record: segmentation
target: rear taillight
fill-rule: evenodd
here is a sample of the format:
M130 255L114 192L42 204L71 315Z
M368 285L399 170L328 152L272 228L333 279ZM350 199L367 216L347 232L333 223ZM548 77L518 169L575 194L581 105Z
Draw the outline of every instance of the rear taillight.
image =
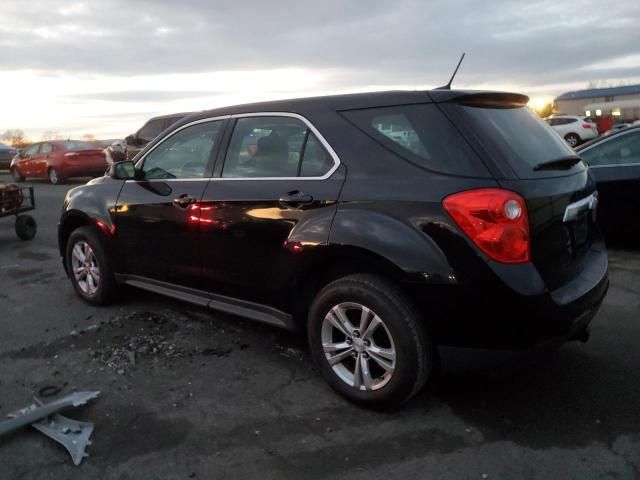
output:
M581 126L586 129L591 129L592 127L592 125L588 123L585 123Z
M530 242L529 229L526 206L522 197L512 191L492 188L486 188L461 192L446 197L443 201L443 206L455 222L479 249L492 259L504 263L522 263L530 261Z

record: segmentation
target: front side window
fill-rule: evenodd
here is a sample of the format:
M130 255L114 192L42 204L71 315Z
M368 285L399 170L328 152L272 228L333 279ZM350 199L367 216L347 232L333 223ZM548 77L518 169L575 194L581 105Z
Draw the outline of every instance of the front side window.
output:
M583 152L580 152L580 156L590 165L594 166L611 165L640 164L640 131L627 133L603 142L599 145L594 146Z
M334 163L331 157L305 123L298 119L290 117L246 117L237 120L230 142L223 167L222 178L256 178L311 177L322 176L329 172Z
M146 179L169 179L192 178L203 178L208 164L216 145L223 121L212 121L187 127L170 136L160 143L145 157L142 170Z
M44 144L42 144L41 148L40 153L45 154L51 153L53 151L53 147L52 144L46 143Z
M40 147L40 144L36 144L29 147L25 150L24 151L24 156L31 156L35 155Z

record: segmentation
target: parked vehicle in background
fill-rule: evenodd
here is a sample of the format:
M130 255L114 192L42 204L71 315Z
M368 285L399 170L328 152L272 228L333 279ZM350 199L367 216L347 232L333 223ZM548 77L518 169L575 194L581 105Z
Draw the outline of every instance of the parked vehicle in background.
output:
M76 294L92 305L113 301L119 284L133 286L282 327L306 331L312 356L329 385L350 400L367 406L386 407L402 403L422 388L437 362L437 344L487 348L528 348L552 341L587 340L588 328L608 288L607 256L602 237L592 218L596 188L580 158L527 107L527 96L507 93L437 90L418 92L385 92L300 99L229 107L194 114L152 141L133 162L113 163L108 175L68 192L59 224L59 250Z
M44 141L33 144L14 157L10 166L11 174L16 182L24 181L25 178L48 178L51 183L55 184L62 183L65 179L73 177L99 176L104 174L107 166L104 154L101 149L89 142L73 140L63 140L59 141Z
M580 116L558 115L553 115L544 119L546 123L550 125L572 148L582 143L598 136L598 131L596 123L588 117Z
M16 154L17 156L18 150L14 148L3 143L0 143L0 169L7 169L10 167L11 161Z
M624 129L632 125L629 123L617 123L613 125L606 133L615 132Z
M599 195L598 222L605 232L605 236L618 239L624 236L637 242L640 231L640 125L630 127L609 134L587 143L577 148L577 152L585 162L589 164L590 170L596 182Z
M124 139L125 143L123 152L125 160L130 160L134 158L140 150L161 133L172 125L190 114L191 113L177 113L174 114L159 116L149 119L138 131L133 134L128 136ZM115 161L119 161L118 155L114 155Z

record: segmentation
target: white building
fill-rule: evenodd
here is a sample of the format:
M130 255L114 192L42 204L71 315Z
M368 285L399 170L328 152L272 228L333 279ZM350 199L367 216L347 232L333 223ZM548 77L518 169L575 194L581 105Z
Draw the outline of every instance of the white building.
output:
M622 121L628 121L640 119L640 84L626 86L590 89L564 93L554 100L554 111L569 115L584 115L595 117L606 115L611 115Z

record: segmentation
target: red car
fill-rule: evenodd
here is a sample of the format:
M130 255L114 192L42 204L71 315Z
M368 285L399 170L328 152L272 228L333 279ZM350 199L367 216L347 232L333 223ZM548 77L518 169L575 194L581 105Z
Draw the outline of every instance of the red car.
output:
M52 184L62 183L66 178L73 177L98 176L103 175L107 167L106 159L102 149L98 148L92 143L73 140L62 140L60 141L46 141L33 144L14 157L11 163L10 168L13 177L16 182L24 181L26 177L48 178Z

